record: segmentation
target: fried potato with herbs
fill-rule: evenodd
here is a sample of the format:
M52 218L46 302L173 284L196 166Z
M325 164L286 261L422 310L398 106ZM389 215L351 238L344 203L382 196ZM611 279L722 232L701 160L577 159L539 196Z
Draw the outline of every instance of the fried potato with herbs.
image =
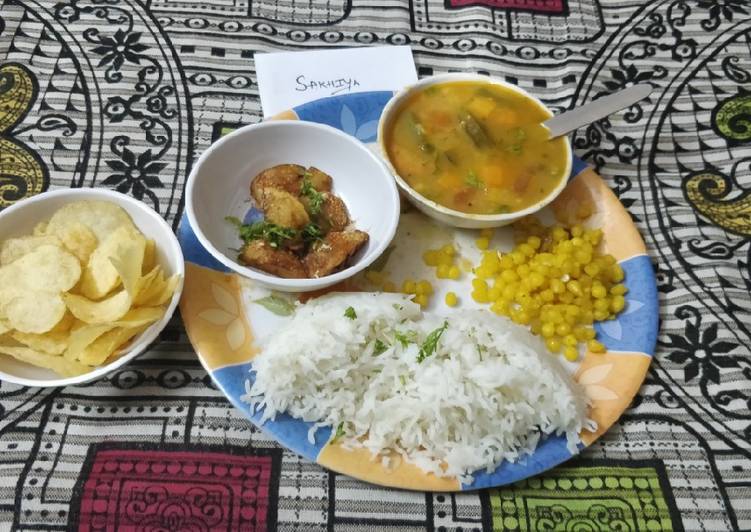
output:
M283 278L307 278L308 276L301 260L294 254L283 249L276 248L267 242L262 240L255 240L248 243L243 250L241 256L241 260L249 266L254 267Z
M302 178L305 172L305 168L299 165L291 164L285 164L272 167L263 171L256 176L251 183L250 189L251 195L257 204L261 205L264 201L264 195L270 189L284 190L289 193L295 195L299 195Z
M155 243L140 233L124 210L116 204L102 201L81 201L65 205L51 216L49 221L37 224L32 235L10 238L0 244L0 355L7 355L36 366L50 369L62 376L80 375L118 356L128 342L162 317L181 280L178 276L167 277L158 262Z
M264 215L264 219L250 224L243 224L238 217L228 216L226 220L236 226L243 246L237 259L244 264L284 278L299 278L320 277L343 268L360 247L367 241L367 234L360 231L344 231L352 224L345 202L332 192L333 182L332 177L315 167L306 168L293 164L284 164L269 168L259 173L252 181L250 187L251 195ZM330 247L334 253L327 252Z
M324 199L322 206L320 217L324 221L325 225L329 227L331 231L342 231L350 225L350 220L347 208L343 201L336 195L328 193L323 193Z
M330 192L332 188L332 180L331 176L320 170L314 167L309 167L303 175L304 178L308 178L315 189L320 192Z
M316 278L325 276L340 270L353 255L366 244L369 238L367 233L357 230L340 232L332 231L322 240L314 244L311 250L304 258L304 264L310 277Z
M271 188L266 191L261 206L267 220L278 225L295 229L301 229L310 222L310 218L302 202L295 196L284 190Z

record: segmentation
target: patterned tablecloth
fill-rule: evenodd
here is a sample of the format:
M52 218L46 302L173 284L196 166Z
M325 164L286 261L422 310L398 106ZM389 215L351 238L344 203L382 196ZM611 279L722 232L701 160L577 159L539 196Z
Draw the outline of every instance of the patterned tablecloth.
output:
M213 386L197 360L177 317L147 354L125 368L88 386L41 390L0 383L0 529L25 530L426 530L751 530L751 187L751 2L739 0L382 0L0 0L0 208L54 187L111 187L147 202L176 227L183 212L183 183L196 158L227 126L257 122L261 117L252 55L260 51L382 44L410 44L421 76L450 71L482 71L526 88L560 111L639 81L656 87L649 101L576 132L573 138L576 153L596 167L632 214L646 241L658 276L662 324L656 357L642 391L619 423L579 458L546 474L508 487L454 495L405 492L374 487L325 470L283 450L248 423Z

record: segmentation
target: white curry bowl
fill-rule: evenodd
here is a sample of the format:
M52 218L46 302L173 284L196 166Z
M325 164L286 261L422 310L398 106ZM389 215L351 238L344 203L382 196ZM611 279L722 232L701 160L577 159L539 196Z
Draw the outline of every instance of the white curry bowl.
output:
M146 349L155 340L171 319L181 296L184 273L184 261L179 243L171 228L159 214L142 202L120 193L105 189L78 188L74 189L61 189L40 194L24 200L0 212L0 241L13 237L29 235L38 223L49 220L53 213L63 206L72 202L87 200L107 201L118 205L127 212L136 226L145 236L155 241L157 260L167 275L179 274L181 279L161 319L154 323L142 333L131 340L122 350L121 354L110 363L96 367L89 372L78 376L62 378L50 370L34 366L5 355L0 355L0 380L27 386L42 387L52 387L82 384L99 378L125 365Z
M433 85L451 82L471 81L500 86L514 91L537 104L549 118L553 116L552 112L539 100L517 86L481 75L457 73L433 76L423 79L397 92L385 106L378 125L378 143L381 152L400 189L410 202L426 215L448 225L463 228L477 228L500 227L511 223L518 219L542 209L556 198L566 186L572 166L572 156L570 142L566 137L567 156L564 166L563 178L556 188L540 201L522 210L508 213L487 215L467 213L449 208L425 197L413 189L399 174L391 162L385 143L386 132L391 122L401 110L402 106L412 95Z
M212 256L229 269L266 287L285 292L304 292L318 290L338 283L365 269L383 253L394 237L399 217L399 195L392 176L381 160L358 140L330 126L297 120L275 120L243 127L220 139L203 153L189 176L186 187L186 210L191 227L200 242ZM340 271L318 278L296 279L283 278L239 263L237 257L241 242L236 228L224 219L229 215L243 220L252 206L249 187L252 179L263 170L281 164L297 164L307 167L313 166L330 175L333 181L332 192L339 196L347 206L354 228L367 232L369 236L368 243L352 259L349 266Z

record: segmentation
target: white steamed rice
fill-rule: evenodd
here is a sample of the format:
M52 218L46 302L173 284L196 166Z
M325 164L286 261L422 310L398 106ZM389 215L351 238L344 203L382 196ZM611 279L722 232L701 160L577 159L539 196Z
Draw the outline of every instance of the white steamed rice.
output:
M524 328L486 311L457 311L447 318L422 313L419 306L400 294L359 293L324 296L299 307L291 320L263 346L262 352L254 361L255 382L247 381L245 401L264 409L263 422L282 412L315 424L308 437L313 441L317 427L332 425L332 434L341 426L339 442L348 447L364 447L387 464L394 452L426 471L441 476L456 476L466 481L470 473L479 469L493 470L502 460L514 462L535 449L542 434L565 434L570 450L575 453L580 431L593 423L587 420L587 401L581 390L539 340ZM449 321L434 353L418 363L418 351L428 335L445 322ZM416 341L403 347L394 334L416 331ZM389 347L376 357L373 350L377 339ZM352 307L358 316L355 320L345 317L345 309Z

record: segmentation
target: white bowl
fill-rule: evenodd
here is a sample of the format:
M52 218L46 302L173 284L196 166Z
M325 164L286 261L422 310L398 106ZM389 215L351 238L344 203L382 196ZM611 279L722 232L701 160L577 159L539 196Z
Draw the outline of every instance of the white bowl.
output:
M159 214L143 203L123 194L105 189L78 188L74 189L62 189L43 193L24 200L0 212L0 241L13 237L30 235L36 223L48 220L56 210L68 203L84 200L100 200L115 203L124 209L141 232L156 243L157 259L167 275L178 274L184 278L184 260L178 241L172 230ZM168 323L179 301L183 284L181 280L163 317L130 342L126 352L110 363L96 368L85 374L76 377L62 378L50 370L34 366L0 354L0 379L25 386L52 387L81 384L94 380L125 365L148 347Z
M186 185L186 210L190 224L200 243L218 260L228 268L269 288L287 292L303 292L321 289L346 279L363 270L381 255L394 237L399 217L399 197L393 178L380 159L355 138L326 125L294 120L278 120L246 126L222 138L205 151L192 170ZM358 253L349 267L331 275L313 279L286 279L240 264L236 259L241 242L235 228L224 219L234 215L242 220L251 206L249 185L255 175L272 166L289 163L317 167L333 178L333 190L345 203L356 228L367 232L370 238L365 248Z
M378 143L383 157L402 191L411 203L425 214L448 225L463 228L475 228L498 227L509 224L518 219L542 209L557 197L567 185L567 179L572 167L572 155L569 139L565 139L567 146L567 158L565 164L564 177L556 188L539 202L522 210L510 213L486 215L466 213L449 208L423 196L413 189L399 174L391 162L385 144L385 131L391 121L400 110L404 101L416 93L432 85L449 82L476 81L508 88L535 102L549 117L553 116L552 112L539 100L517 86L481 75L457 73L433 76L421 80L397 92L389 101L382 112L378 126Z

